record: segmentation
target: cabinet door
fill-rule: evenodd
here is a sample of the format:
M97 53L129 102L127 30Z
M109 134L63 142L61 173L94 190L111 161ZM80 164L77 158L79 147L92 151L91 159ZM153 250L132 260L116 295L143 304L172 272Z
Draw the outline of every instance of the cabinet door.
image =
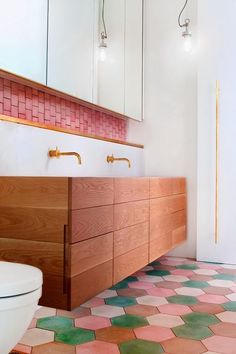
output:
M61 0L49 0L49 31L48 54L48 86L88 101L92 101L93 81L94 40L94 36L95 0Z
M46 83L46 58L47 36L47 0L0 0L1 10L2 14L0 24L0 45L1 49L0 62L0 68L17 74L41 83Z

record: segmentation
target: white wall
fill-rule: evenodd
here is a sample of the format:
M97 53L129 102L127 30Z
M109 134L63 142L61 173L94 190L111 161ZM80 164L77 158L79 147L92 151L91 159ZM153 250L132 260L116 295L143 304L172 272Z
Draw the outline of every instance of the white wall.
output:
M173 253L183 256L196 257L196 216L197 150L197 75L196 52L189 54L183 51L183 40L181 36L181 30L177 24L177 17L183 5L183 0L146 0L145 19L145 62L144 71L145 79L144 102L144 123L130 122L129 129L129 140L137 141L145 145L144 155L146 175L171 176L183 176L187 177L188 195L188 241ZM193 37L196 37L197 0L189 1L188 11L184 13L191 18Z

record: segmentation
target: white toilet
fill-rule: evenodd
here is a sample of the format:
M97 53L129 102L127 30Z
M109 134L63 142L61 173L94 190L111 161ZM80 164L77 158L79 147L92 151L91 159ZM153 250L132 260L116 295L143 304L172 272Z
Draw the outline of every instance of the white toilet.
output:
M42 272L38 269L34 267L17 263L1 262L0 260L0 354L8 354L20 340L30 324L35 312L37 308L37 305L42 293Z

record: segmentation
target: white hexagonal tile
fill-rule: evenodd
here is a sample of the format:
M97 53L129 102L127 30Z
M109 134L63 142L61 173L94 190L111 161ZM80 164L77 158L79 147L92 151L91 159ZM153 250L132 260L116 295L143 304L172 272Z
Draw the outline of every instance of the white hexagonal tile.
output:
M52 331L44 330L36 328L32 329L30 329L26 331L26 332L20 341L20 344L31 346L36 346L52 342L54 341L54 332Z
M136 300L139 304L146 305L156 306L166 304L168 303L166 299L163 297L153 296L145 295L147 296L138 297Z
M40 307L35 313L34 318L39 319L41 318L55 316L56 314L56 309L51 308L47 307Z
M166 281L181 282L189 281L189 278L185 277L187 276L172 275L168 275L163 277Z
M149 271L154 269L154 267L150 266L149 266L146 266L140 270L144 272Z
M227 269L236 269L236 265L225 264L221 264L221 267Z
M204 293L201 289L197 288L186 287L183 287L175 289L175 292L180 295L195 296L193 297L197 296L205 294Z
M138 279L140 281L155 283L163 281L163 278L159 276L145 275L143 276L139 276Z
M215 270L209 269L198 269L194 270L194 274L195 273L199 275L207 275L212 276L218 274Z
M234 282L233 281L227 280L226 280L217 279L213 280L207 282L212 286L219 287L224 287L229 288L233 286L234 284Z
M96 296L96 297L104 299L112 297L117 296L117 292L114 290L108 290L110 289L106 290L101 293L97 295Z
M236 293L232 293L234 294L225 295L228 299L232 301L236 301Z
M103 305L101 306L95 307L91 309L91 311L92 315L93 315L110 318L122 315L126 314L125 313L122 307L107 305Z
M236 323L236 312L228 311L224 311L226 312L222 312L218 314L215 315L223 322L234 323Z
M171 328L185 324L184 323L180 316L165 314L157 314L155 315L154 315L147 317L148 322L152 325L154 325L162 327Z

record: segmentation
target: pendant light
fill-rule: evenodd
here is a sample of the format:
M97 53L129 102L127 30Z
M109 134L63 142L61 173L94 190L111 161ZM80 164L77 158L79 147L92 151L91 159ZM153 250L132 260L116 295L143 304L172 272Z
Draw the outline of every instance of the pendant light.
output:
M101 61L105 61L106 60L107 50L107 45L106 40L108 37L107 38L107 33L105 19L105 0L102 0L102 28L103 26L102 31L100 34L99 54L99 57Z
M188 18L185 19L183 23L181 23L181 17L187 5L189 0L186 0L184 5L179 15L178 20L178 25L185 30L182 33L182 35L184 39L184 48L186 52L191 52L192 48L192 35L190 29L189 30L190 24L190 19Z

